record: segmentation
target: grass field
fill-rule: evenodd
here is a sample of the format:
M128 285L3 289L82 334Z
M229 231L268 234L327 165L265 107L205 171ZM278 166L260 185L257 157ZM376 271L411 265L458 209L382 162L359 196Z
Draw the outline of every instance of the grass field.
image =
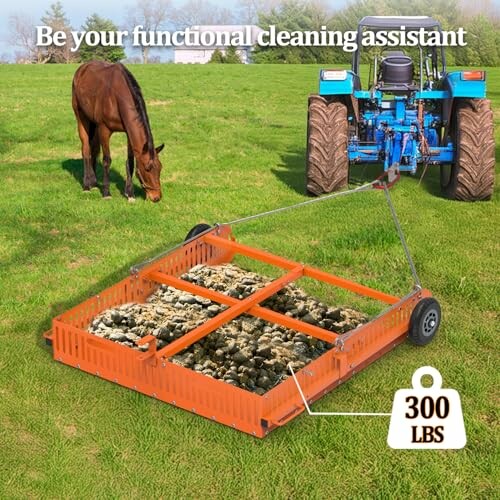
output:
M439 172L432 169L419 186L418 179L405 176L391 193L423 284L441 301L444 323L435 341L424 349L404 344L314 405L316 411L390 411L395 390L409 386L414 369L430 363L441 371L445 385L460 391L469 443L462 451L395 451L387 447L388 418L299 417L261 441L53 361L41 335L50 327L51 318L126 276L130 266L178 243L196 222L219 222L304 200L304 167L307 95L316 90L317 66L131 66L143 89L156 143L166 142L162 180L164 198L158 205L145 201L136 180L137 203L130 204L122 197L126 148L123 134L112 137L112 200L103 200L99 192L83 193L79 140L70 103L71 81L76 66L1 66L0 71L0 164L3 194L0 199L0 497L110 497L265 498L392 497L493 498L499 491L498 429L499 377L498 367L499 227L498 189L491 202L468 204L444 200L439 193ZM409 291L409 273L381 192L370 192L332 201L236 227L237 239L394 293ZM495 108L496 140L500 145L500 69L488 71L489 95ZM352 298L305 282L304 287L332 303L347 303ZM374 178L378 169L356 167L352 174L359 183ZM374 314L374 305L354 300L354 304Z

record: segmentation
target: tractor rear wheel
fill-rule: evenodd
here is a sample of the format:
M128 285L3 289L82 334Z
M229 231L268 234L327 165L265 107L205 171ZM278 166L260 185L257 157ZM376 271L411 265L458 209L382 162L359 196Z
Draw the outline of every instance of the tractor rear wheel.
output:
M493 132L493 113L491 107L490 100L484 99L463 99L458 104L455 115L451 124L451 135L456 145L456 156L455 163L450 166L441 166L441 186L446 196L452 199L467 201L489 200L493 192L495 168L495 146Z
M340 189L348 184L348 169L349 165L347 152L348 134L347 108L344 104L334 101L329 101L318 95L313 95L309 97L308 110L308 120L306 165L307 187L308 192L314 195L318 195Z

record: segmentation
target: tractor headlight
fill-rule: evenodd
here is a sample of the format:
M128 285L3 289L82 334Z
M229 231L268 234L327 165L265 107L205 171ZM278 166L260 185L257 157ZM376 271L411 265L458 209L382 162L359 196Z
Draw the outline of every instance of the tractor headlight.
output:
M321 73L321 79L324 81L341 81L346 80L347 76L347 71L345 70L322 70Z

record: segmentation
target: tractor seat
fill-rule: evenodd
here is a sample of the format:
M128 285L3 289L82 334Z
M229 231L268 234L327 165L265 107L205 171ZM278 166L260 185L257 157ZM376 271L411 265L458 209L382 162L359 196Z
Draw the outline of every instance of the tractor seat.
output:
M407 87L413 85L414 67L413 62L410 57L399 51L393 51L395 52L390 52L382 59L380 67L380 80L384 86L393 87L399 87L397 86Z

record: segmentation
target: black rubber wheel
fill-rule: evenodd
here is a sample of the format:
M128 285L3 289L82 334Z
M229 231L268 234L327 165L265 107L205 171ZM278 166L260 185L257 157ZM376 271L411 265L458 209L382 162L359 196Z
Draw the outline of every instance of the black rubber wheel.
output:
M456 144L456 158L454 164L441 166L441 187L445 195L451 199L466 201L472 201L489 200L493 192L495 172L495 147L493 131L493 114L490 101L486 99L460 99L457 105L451 122L450 133Z
M439 303L433 298L424 298L418 302L412 313L410 320L409 337L412 342L417 345L426 345L432 341L439 327L441 319L441 309Z
M348 172L349 166L347 150L348 142L348 129L347 108L342 102L330 101L319 95L310 95L308 105L307 142L306 165L306 187L308 194L317 195L334 191L346 186L348 182Z
M209 225L205 223L202 223L195 225L187 234L185 238L185 242L206 231L212 227L212 226Z

